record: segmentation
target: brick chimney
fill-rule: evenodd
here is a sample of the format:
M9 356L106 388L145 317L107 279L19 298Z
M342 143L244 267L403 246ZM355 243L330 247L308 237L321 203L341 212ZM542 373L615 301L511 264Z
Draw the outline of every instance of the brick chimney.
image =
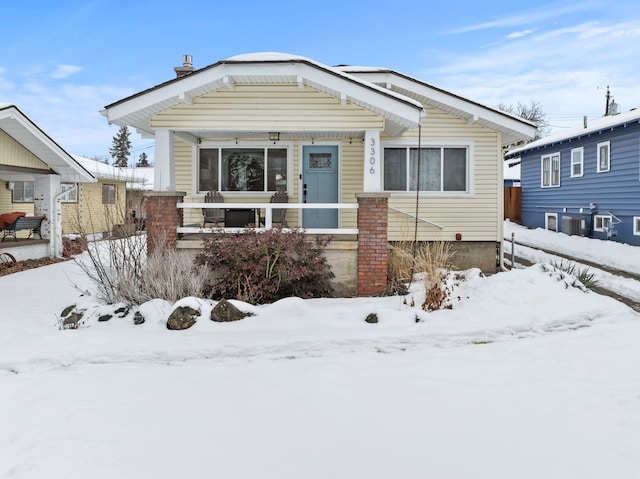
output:
M183 55L183 65L179 67L173 67L177 78L183 77L192 73L195 69L192 64L192 56L187 54Z

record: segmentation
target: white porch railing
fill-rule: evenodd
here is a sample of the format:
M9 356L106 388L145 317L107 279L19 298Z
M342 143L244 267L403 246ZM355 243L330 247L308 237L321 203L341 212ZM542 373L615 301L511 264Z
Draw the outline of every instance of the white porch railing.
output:
M254 209L258 211L265 210L264 223L264 228L257 224L255 229L259 231L273 228L273 209L296 209L300 210L309 209L334 209L343 210L358 209L358 203L266 203L262 202L256 203L192 203L182 202L177 204L177 208L188 209L194 208L200 210L204 208L225 209ZM232 232L238 232L247 230L248 228L209 228L194 226L183 226L176 229L179 234L198 233L212 233L217 231ZM305 232L309 234L352 235L358 234L358 228L305 228Z

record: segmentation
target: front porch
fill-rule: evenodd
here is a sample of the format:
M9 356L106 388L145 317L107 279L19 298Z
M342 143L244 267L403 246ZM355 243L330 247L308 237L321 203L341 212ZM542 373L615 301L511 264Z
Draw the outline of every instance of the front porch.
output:
M355 213L357 217L357 227L317 228L304 229L305 233L311 235L327 235L333 238L325 253L335 275L334 286L341 296L366 296L380 294L387 287L387 268L388 246L387 237L388 193L360 193L356 195L356 202L352 203L318 204L294 203L186 203L182 201L186 193L182 192L162 192L154 191L145 193L147 204L147 249L149 253L153 252L158 241L194 256L202 246L202 242L208 235L220 232L240 232L252 229L263 231L273 228L272 220L272 209L281 208L297 211L299 216L302 211L313 209L337 209L341 211ZM183 225L184 211L203 208L247 208L264 211L264 224L251 224L244 228L237 227L206 228L194 225L188 226Z
M16 239L10 238L0 242L0 254L5 253L9 253L14 257L16 261L22 261L32 259L38 259L50 256L49 255L49 239L19 238Z

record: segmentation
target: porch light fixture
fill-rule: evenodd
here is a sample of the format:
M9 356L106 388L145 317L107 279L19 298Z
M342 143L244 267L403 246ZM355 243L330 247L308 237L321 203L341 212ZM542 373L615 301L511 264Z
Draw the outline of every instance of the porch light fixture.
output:
M269 140L274 142L279 141L280 137L280 133L278 132L268 132Z

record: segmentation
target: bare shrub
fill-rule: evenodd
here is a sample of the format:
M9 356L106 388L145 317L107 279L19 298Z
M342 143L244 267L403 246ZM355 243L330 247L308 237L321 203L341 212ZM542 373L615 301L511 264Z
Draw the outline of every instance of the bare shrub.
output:
M449 307L450 289L447 284L448 271L451 267L451 260L453 253L449 242L425 242L401 241L390 244L390 250L388 268L388 276L390 281L394 283L409 282L413 279L411 274L420 273L425 287L425 299L422 305L422 309L430 311Z

